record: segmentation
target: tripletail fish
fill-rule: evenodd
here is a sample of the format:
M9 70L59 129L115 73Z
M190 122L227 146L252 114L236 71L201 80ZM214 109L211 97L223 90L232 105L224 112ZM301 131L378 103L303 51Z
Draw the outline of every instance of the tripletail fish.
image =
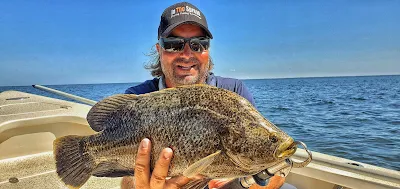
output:
M170 165L168 177L183 175L190 178L199 175L205 176L203 180L189 183L184 188L203 188L211 179L230 178L238 178L253 175L293 155L297 148L292 138L260 114L249 101L237 94L227 90L206 85L187 85L179 87L166 89L142 95L120 94L106 98L92 107L87 116L88 123L97 134L86 136L65 136L54 140L54 155L56 162L56 172L63 182L71 188L80 188L91 176L104 177L118 177L134 175L135 158L140 142L144 138L149 138L152 144L151 155L151 170L163 148L169 147L173 149L174 155Z

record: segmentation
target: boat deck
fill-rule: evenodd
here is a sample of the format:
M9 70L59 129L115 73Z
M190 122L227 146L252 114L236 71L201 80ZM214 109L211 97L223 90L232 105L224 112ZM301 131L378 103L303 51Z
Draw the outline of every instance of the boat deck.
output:
M89 135L94 133L86 121L86 115L91 106L31 94L14 91L0 92L0 189L41 188L67 188L56 175L55 164L52 152L54 139L67 135ZM287 178L287 182L294 185L299 189L329 189L350 188L359 189L400 188L400 172L323 154L313 151L313 160L307 167L299 169L293 169ZM82 188L110 189L120 187L121 178L102 178L92 177ZM293 157L294 160L300 161L308 156L300 148Z
M55 171L55 164L52 152L46 152L18 158L14 158L3 160L0 164L0 170L2 170L0 173L0 188L8 189L17 188L36 188L40 189L49 188L55 189L56 188L67 188L60 180L57 175ZM81 189L89 188L104 189L120 188L121 178L105 178L91 177L88 181Z
M55 161L53 157L53 141L58 137L74 134L77 135L86 135L95 133L88 125L86 119L86 115L91 107L86 105L25 93L14 91L7 91L0 94L0 189L25 188L39 188L43 189L48 188L67 188L58 177L55 171ZM119 188L120 184L121 178L105 178L91 177L87 183L81 188Z

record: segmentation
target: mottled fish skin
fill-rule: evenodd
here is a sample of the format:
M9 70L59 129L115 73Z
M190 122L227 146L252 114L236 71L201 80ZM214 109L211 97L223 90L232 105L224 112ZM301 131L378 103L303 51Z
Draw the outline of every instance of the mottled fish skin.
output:
M191 85L173 88L142 95L118 95L107 98L94 106L88 114L87 119L91 127L100 133L82 138L81 143L80 153L92 158L96 165L106 162L110 162L114 165L113 170L98 169L93 172L95 176L112 176L112 171L118 170L123 173L133 173L136 154L140 141L145 137L150 138L152 143L151 168L153 168L159 154L163 148L170 147L175 151L168 175L173 176L180 175L196 162L220 150L220 154L216 156L213 163L200 173L209 178L225 178L240 177L254 174L287 157L277 158L276 154L281 152L279 147L287 143L283 150L292 143L293 139L266 119L245 99L234 92L206 85Z

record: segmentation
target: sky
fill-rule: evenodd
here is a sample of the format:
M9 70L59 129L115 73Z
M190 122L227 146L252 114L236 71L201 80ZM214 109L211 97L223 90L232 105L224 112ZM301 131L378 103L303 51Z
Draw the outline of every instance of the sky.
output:
M258 1L214 1L194 0L189 2L198 7L206 17L214 38L211 42L210 54L215 64L213 71L216 75L244 79L370 75L400 75L400 0L358 0L348 1L342 0L328 1L312 0L298 1L294 0ZM49 0L23 1L18 0L0 1L0 86L16 86L38 84L48 85L53 84L120 83L140 82L152 78L148 70L143 67L150 59L147 55L157 41L157 30L162 12L165 8L179 1L152 1L114 0L116 1L89 0L81 1L73 0L47 1Z

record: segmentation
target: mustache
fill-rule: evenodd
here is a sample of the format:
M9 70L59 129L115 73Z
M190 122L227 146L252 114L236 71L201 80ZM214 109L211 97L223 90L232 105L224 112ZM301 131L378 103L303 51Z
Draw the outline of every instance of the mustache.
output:
M176 58L174 61L173 59L173 64L175 65L179 63L185 63L183 64L193 63L198 64L201 62L197 59L198 58L192 57L188 59L182 58L183 57L180 57Z

